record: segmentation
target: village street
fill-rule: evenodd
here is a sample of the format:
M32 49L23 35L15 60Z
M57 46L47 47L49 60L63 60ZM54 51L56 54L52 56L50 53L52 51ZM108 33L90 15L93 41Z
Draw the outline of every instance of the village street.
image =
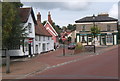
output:
M30 79L118 79L118 49L114 49L114 50L109 51L100 55L95 55L91 57L86 58L81 60L78 60L74 62L61 66L54 68L54 67L45 71L41 73L38 73L35 75L27 78Z
M118 72L118 51L117 46L111 46L107 47L101 47L97 48L97 52L96 53L90 52L92 53L89 53L73 54L73 50L70 50L66 49L66 56L63 56L62 51L64 49L60 48L55 51L53 51L43 54L35 56L37 57L29 58L24 58L14 61L16 62L11 63L10 69L11 71L11 73L7 74L5 72L5 67L1 68L3 69L2 74L3 74L2 78L5 79L25 79L23 78L32 79L42 79L57 78L55 79L64 78L70 78L74 79L77 78L81 79L86 78L97 78L117 79L118 75L117 76ZM98 55L99 54L101 55Z

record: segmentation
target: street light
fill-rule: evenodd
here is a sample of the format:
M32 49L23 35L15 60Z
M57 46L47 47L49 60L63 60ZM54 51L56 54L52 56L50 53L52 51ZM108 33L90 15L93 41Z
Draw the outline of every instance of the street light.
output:
M96 52L95 43L95 33L93 33L94 37L94 54ZM95 27L95 15L93 13L93 27Z

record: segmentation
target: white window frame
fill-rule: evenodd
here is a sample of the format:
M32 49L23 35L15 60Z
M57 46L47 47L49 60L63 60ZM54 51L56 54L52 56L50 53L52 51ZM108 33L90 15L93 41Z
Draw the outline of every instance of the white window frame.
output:
M109 43L113 43L113 36L114 35L110 34L106 36L107 41L105 42Z

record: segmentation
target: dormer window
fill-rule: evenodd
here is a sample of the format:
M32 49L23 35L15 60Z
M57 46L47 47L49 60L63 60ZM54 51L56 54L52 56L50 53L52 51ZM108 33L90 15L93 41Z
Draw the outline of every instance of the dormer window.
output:
M32 33L32 29L30 28L32 28L32 24L30 23L28 23L28 27L29 33Z

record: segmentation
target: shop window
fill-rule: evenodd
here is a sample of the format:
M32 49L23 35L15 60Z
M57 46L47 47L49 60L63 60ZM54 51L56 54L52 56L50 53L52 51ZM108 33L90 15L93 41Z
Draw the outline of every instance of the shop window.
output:
M107 35L107 43L113 43L113 35Z

